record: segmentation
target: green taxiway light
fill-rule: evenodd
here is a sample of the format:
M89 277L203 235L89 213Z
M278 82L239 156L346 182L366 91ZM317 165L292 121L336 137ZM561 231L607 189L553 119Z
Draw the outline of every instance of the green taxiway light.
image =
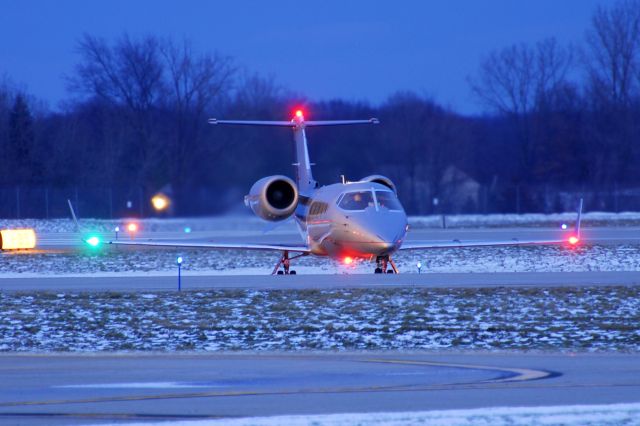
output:
M93 247L97 247L100 243L100 241L99 237L95 236L89 237L86 241L89 245Z

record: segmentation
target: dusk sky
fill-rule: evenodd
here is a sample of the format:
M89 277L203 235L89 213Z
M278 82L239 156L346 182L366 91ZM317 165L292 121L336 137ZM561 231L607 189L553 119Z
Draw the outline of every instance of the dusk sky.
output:
M63 75L72 73L78 56L75 50L78 39L84 32L114 40L125 32L133 36L151 34L191 39L198 50L214 50L235 58L237 64L264 75L271 75L286 88L315 100L341 98L379 103L396 90L412 90L432 96L438 101L462 113L477 113L481 108L468 90L467 76L474 74L482 57L494 49L521 42L533 42L553 36L562 44L581 42L589 25L592 12L604 0L518 0L380 1L186 1L70 1L0 0L0 76L5 74L54 108L67 94Z

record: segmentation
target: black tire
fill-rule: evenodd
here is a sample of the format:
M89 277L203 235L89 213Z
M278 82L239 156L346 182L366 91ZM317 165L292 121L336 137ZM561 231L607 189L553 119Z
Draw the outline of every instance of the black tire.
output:
M376 274L382 274L382 272L383 272L381 268L376 268L374 272Z
M387 270L387 274L394 274L394 271L392 269L388 269L390 270Z
M291 275L295 275L297 274L295 270L292 270L288 273Z
M277 275L282 275L285 273L283 271L279 270L277 271Z

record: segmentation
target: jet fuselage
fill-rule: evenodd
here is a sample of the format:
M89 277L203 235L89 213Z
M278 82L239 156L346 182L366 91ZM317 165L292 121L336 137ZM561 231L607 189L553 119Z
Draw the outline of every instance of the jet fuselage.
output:
M314 255L343 259L347 257L374 259L380 256L389 256L401 246L407 231L407 217L395 194L390 188L376 182L351 182L328 185L318 188L310 196L301 196L295 214L295 218L302 236Z

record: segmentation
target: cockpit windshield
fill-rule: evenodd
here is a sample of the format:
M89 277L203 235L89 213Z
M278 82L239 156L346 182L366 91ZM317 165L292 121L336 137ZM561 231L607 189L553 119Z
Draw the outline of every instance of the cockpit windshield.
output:
M394 193L390 191L375 191L377 201L380 208L386 208L390 210L403 210L401 205L399 201Z
M374 207L374 203L373 196L371 191L362 191L358 192L351 192L345 193L339 202L338 206L345 210L363 210L369 207Z

